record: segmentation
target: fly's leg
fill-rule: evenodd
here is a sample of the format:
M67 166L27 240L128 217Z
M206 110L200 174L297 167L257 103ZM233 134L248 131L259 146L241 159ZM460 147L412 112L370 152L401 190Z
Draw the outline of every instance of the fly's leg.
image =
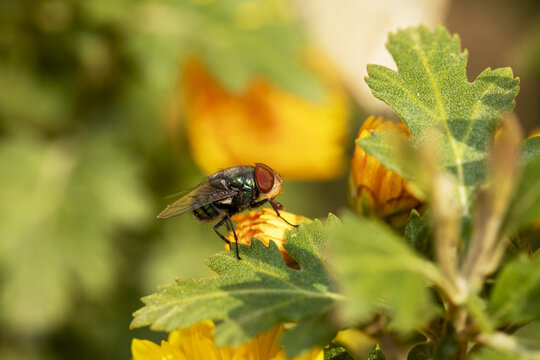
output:
M236 255L238 260L241 260L241 258L239 254L239 247L237 235L235 231L234 225L230 217L228 211L226 214L226 218L229 225L233 233L235 239L236 245Z
M218 208L212 203L210 203L210 206L218 213L223 213L224 211ZM229 222L225 221L225 224L228 232L230 232L232 230L229 224ZM229 241L227 241L229 245L231 245ZM221 225L224 220L223 218L221 223Z
M250 205L252 208L260 206L266 203L266 202L270 203L272 207L276 213L278 217L285 221L288 225L290 225L294 227L298 227L300 225L294 225L289 222L284 218L283 218L279 212L279 210L284 210L284 209L283 205L278 202L277 202L272 199L265 199L258 202L256 202Z
M236 246L236 256L240 261L241 259L240 255L239 257L238 241L236 233L232 222L228 213L227 211L226 214L214 227L214 230L218 236L228 244L232 249L232 245L231 242L217 229L225 223L227 227L232 229L235 238Z
M230 246L231 246L231 242L222 234L218 231L218 228L224 224L226 222L227 218L226 216L222 218L213 228L217 235ZM227 225L228 227L228 224Z
M258 202L255 202L249 206L253 208L261 206L266 203L269 202L275 205L275 207L274 209L280 210L284 210L284 208L282 204L273 200L267 199L265 199Z
M278 210L284 210L284 208L282 204L278 202L274 202Z
M273 200L268 200L268 201L274 210L278 217L279 217L283 220L288 224L294 227L298 227L299 225L292 224L282 217L278 210L283 210L283 206L279 203Z
M267 199L265 199L258 202L255 202L251 204L250 205L251 208L255 208L261 206L270 200Z

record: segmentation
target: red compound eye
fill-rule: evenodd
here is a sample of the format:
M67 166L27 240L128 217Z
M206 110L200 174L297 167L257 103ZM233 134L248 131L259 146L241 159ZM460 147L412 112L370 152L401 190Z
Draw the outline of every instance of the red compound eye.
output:
M273 171L267 166L263 164L256 164L255 171L255 177L258 189L263 193L267 193L273 188L275 175Z

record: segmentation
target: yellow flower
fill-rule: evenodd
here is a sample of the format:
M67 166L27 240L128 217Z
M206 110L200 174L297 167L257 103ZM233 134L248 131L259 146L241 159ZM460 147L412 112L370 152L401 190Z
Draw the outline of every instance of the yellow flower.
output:
M251 238L257 238L267 246L273 241L277 246L288 266L295 268L299 268L298 264L287 253L283 245L286 241L285 234L287 230L291 230L294 228L277 216L273 209L267 208L263 208L259 210L253 210L248 213L238 213L230 218L236 223L235 230L240 244L251 245ZM298 224L301 222L309 221L310 219L284 211L280 211L280 215L285 219L292 224ZM235 240L231 230L227 238L234 246ZM225 249L230 250L230 246L227 244Z
M257 162L270 163L286 177L292 179L335 179L343 169L344 151L343 141L346 135L346 123L349 114L345 92L328 66L317 66L324 69L317 72L324 89L323 99L318 103L310 102L296 95L283 91L264 78L253 79L245 91L240 94L230 93L215 79L203 63L195 58L185 64L183 80L183 88L185 96L185 112L187 132L192 153L197 164L208 174L223 168L241 164L251 164ZM313 56L309 59L316 61L320 60Z
M355 210L361 214L371 214L384 219L397 226L401 226L408 217L411 209L419 207L421 203L407 189L407 181L394 172L385 167L373 157L369 155L360 147L356 144L352 161L350 183L350 196L351 204ZM358 139L371 136L371 130L384 131L397 130L410 137L409 131L403 123L395 123L390 120L380 117L376 118L371 116L363 123L358 135Z
M259 335L248 342L237 348L226 347L218 348L214 345L213 331L216 325L211 321L204 321L185 329L181 329L171 332L167 341L162 341L160 346L148 340L133 339L131 348L133 360L287 360L284 352L279 345L278 340L283 330L283 325L277 326ZM305 354L294 358L294 360L324 360L323 350L315 348Z

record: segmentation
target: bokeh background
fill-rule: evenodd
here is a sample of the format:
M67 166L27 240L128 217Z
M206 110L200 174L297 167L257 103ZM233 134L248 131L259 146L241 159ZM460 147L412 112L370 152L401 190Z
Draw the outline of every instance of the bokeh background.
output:
M384 47L387 31L420 23L433 27L440 22L461 36L463 47L469 50L468 78L472 81L485 67L511 66L522 81L515 112L528 134L540 124L540 2L533 0L407 0L403 1L331 0L175 0L0 0L0 359L127 359L132 337L160 340L164 335L144 329L128 330L132 312L142 306L138 299L177 277L210 275L202 259L224 248L210 226L198 224L190 215L159 222L155 216L171 200L164 197L198 184L206 175L224 167L258 161L268 163L285 178L284 193L279 199L291 212L311 217L323 217L346 207L347 167L358 127L369 114L393 116L383 104L371 97L363 79L367 62L394 66Z

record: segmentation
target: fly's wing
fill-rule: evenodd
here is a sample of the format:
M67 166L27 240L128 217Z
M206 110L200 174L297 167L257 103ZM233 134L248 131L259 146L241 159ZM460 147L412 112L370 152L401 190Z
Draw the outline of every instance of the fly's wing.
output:
M204 182L173 203L167 206L158 216L158 218L168 218L183 214L217 201L223 200L230 197L234 197L239 190L234 188L229 189L225 189L214 186L209 183Z

